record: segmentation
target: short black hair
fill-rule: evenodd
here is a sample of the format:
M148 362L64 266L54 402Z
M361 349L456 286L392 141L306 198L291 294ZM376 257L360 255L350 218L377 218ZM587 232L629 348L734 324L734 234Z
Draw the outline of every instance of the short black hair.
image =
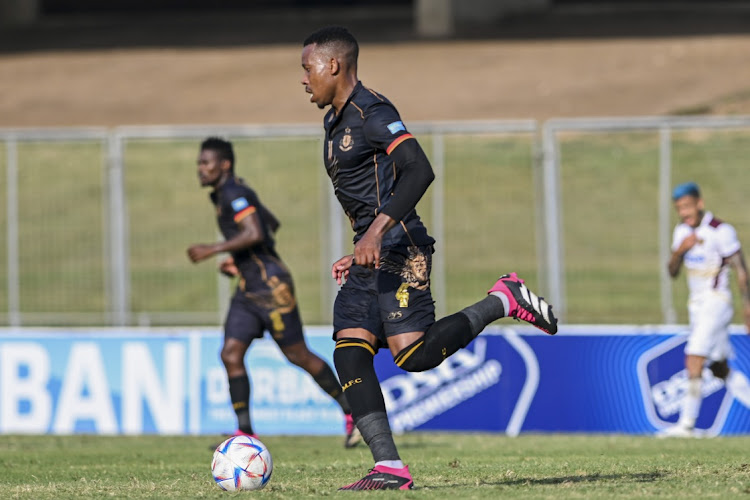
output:
M339 50L348 60L349 64L356 66L358 57L359 47L357 40L346 28L339 26L329 26L317 30L306 38L303 43L303 47L310 45L328 46Z
M218 137L209 137L202 142L201 147L201 151L206 150L211 150L216 152L221 160L226 160L230 161L232 172L234 168L235 158L232 142Z

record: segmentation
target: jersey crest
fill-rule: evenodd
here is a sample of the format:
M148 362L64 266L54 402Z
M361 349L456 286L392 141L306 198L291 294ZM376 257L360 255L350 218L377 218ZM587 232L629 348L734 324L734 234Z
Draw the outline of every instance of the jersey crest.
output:
M351 134L351 130L348 126L345 130L345 133L339 143L339 147L342 151L347 152L351 150L354 144L354 141Z

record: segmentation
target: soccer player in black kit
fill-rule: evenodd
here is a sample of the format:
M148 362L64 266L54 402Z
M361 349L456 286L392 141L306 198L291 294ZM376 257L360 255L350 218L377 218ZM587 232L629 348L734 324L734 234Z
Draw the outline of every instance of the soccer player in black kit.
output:
M414 209L434 177L429 161L417 141L408 131L394 106L384 96L363 86L357 76L358 42L345 28L327 27L312 34L304 41L302 53L303 83L312 103L322 109L331 106L324 118L324 163L338 199L349 218L355 234L353 254L342 257L332 265L332 276L341 287L334 305L333 323L335 341L334 362L357 426L373 455L375 465L365 477L340 489L349 490L389 489L412 489L413 481L407 466L402 463L391 433L380 386L373 365L373 356L381 346L388 347L397 365L407 371L417 372L434 368L459 349L465 347L492 321L506 316L523 320L550 334L557 333L557 322L548 303L532 293L514 273L500 277L484 299L436 322L429 278L434 242Z
M270 211L260 202L255 192L234 174L234 155L232 143L219 138L209 138L202 142L197 163L200 186L214 188L209 197L216 209L218 226L226 241L209 244L194 244L187 250L190 261L197 263L219 253L227 252L231 255L221 262L219 271L228 276L240 278L226 318L221 358L227 372L231 402L238 419L238 428L234 435L254 435L250 418L250 383L244 362L245 353L254 339L262 337L267 330L289 361L307 371L321 388L339 403L345 415L347 437L345 443L346 448L355 446L361 438L353 422L350 409L338 380L330 366L308 349L303 336L303 329L296 302L292 277L276 252L273 236L280 224Z

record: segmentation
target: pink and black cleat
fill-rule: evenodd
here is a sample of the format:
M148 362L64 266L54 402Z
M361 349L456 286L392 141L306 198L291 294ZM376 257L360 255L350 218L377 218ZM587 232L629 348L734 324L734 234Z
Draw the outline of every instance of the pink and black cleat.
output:
M413 481L407 466L398 469L382 466L375 466L365 477L349 485L339 488L339 490L375 490L386 489L409 490L414 488Z
M553 335L557 333L557 320L552 312L552 308L544 299L537 296L526 287L522 279L518 278L517 274L514 272L508 275L503 275L487 293L495 295L502 294L508 298L510 308L506 315L515 319L525 321L548 334Z
M258 438L257 434L253 433L247 433L239 429L238 429L231 435L234 436L246 436L254 439L258 439Z
M352 448L358 445L362 441L362 437L360 432L357 427L351 414L347 414L345 417L345 428L346 436L344 444L346 448Z

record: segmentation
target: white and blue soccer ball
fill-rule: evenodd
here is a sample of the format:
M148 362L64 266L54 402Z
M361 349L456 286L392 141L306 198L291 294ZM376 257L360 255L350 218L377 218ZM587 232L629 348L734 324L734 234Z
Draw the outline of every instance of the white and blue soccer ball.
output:
M249 490L258 490L264 488L270 479L273 469L271 454L263 443L256 438L245 436L235 436L228 439L218 446L214 453L211 467L213 476L217 485L224 490L230 491Z

